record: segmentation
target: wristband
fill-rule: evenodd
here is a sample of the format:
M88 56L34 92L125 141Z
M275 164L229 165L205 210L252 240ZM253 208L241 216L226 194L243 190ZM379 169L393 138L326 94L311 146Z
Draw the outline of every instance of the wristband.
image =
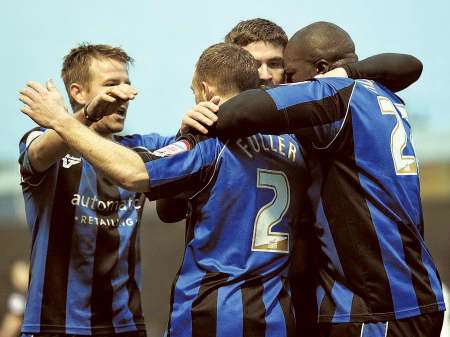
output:
M87 111L88 104L86 104L83 109L83 112L85 119L91 122L97 122L101 120L103 116L97 117L99 118L94 118L90 116L89 115Z

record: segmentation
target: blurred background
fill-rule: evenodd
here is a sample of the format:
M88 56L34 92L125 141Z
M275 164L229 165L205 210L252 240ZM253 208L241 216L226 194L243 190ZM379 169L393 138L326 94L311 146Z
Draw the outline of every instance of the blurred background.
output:
M130 70L130 78L140 95L129 107L125 133L157 132L165 135L176 134L182 115L195 103L189 87L195 63L202 50L214 43L220 42L228 31L241 20L258 17L270 19L284 28L289 36L307 24L322 20L334 22L348 31L354 40L361 59L380 52L400 52L413 54L424 63L424 71L421 78L416 84L400 93L407 103L417 152L421 166L421 180L426 229L426 240L440 271L443 283L450 286L450 116L447 105L448 62L450 27L448 16L450 4L447 0L420 1L416 0L379 1L373 2L355 0L289 1L258 0L246 1L230 0L221 3L208 1L132 1L80 0L76 2L16 0L2 3L0 30L2 34L2 50L0 60L3 67L0 84L2 121L0 125L0 241L0 324L13 295L20 292L12 274L13 263L18 260L28 260L29 240L19 182L17 158L19 139L34 123L21 113L17 94L27 80L44 81L52 77L60 90L65 89L59 76L63 56L80 42L105 43L123 47L135 60L135 64ZM156 216L153 204L148 204L142 225L144 274L143 291L144 306L150 336L160 336L166 322L171 282L178 268L183 250L184 224L162 224Z

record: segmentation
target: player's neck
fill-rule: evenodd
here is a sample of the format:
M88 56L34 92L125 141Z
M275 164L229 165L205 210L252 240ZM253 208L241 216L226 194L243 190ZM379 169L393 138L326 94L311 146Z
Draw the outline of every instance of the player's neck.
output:
M230 93L232 94L218 96L220 97L220 100L218 104L219 106L224 103L228 100L238 95L240 93Z

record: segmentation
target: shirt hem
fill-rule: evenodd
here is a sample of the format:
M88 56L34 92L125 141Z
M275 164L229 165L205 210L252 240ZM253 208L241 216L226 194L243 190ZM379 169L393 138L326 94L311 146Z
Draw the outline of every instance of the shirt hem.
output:
M435 312L445 311L444 302L438 302L423 306L406 309L395 312L377 313L346 314L342 315L318 315L318 323L350 323L354 322L358 323L365 322L370 322L391 321L413 317Z
M31 333L36 334L47 333L56 334L95 335L116 334L137 331L146 331L146 324L132 324L112 326L88 327L74 327L66 326L44 325L23 325L21 333Z

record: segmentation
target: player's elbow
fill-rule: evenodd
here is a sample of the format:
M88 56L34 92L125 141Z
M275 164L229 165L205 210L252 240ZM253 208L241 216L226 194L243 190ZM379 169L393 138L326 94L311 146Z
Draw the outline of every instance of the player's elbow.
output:
M135 192L146 192L148 189L148 179L149 181L148 173L145 171L129 169L123 171L119 178L116 182L119 186L127 190Z

